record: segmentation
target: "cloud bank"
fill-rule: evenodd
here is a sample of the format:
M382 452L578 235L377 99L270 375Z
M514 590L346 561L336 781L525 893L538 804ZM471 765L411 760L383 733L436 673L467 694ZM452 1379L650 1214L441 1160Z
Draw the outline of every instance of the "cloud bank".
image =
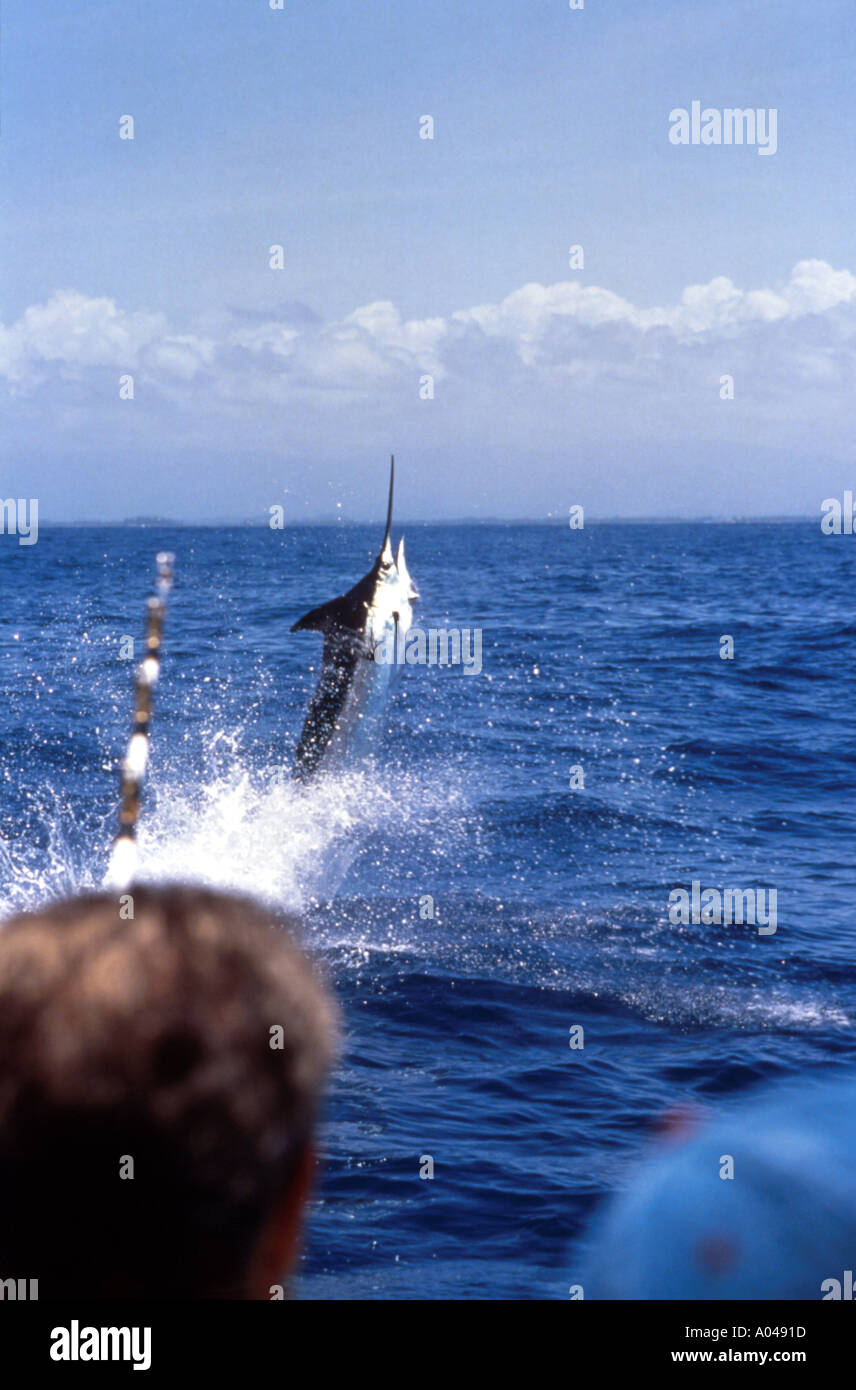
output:
M856 393L856 274L807 258L778 286L743 289L723 275L685 289L676 303L648 308L580 279L549 285L527 283L498 301L408 320L392 302L378 300L327 323L305 303L213 311L201 322L173 323L162 313L124 308L113 299L60 290L0 330L0 381L6 453L30 489L40 486L71 514L102 515L105 471L153 494L132 507L162 509L169 489L172 510L196 507L200 475L214 515L253 515L277 480L315 511L330 506L330 489L356 489L355 474L394 448L408 450L419 489L412 502L427 515L490 512L537 516L583 497L604 514L787 513L812 509L851 483L852 402ZM120 398L120 379L133 378L133 403ZM733 399L723 398L721 382L733 380Z
M432 375L438 383L452 376L462 380L500 347L510 360L532 373L634 371L647 378L651 364L670 350L675 358L696 346L739 346L773 327L778 356L786 357L817 337L817 323L806 326L805 320L824 320L829 346L851 346L856 320L856 275L816 259L797 262L784 286L743 291L724 275L685 289L677 305L643 308L604 288L571 281L546 286L529 282L499 302L461 309L447 316L405 320L392 302L380 301L357 308L337 323L319 323L315 315L290 306L286 317L223 315L212 331L169 324L164 314L125 311L112 300L59 290L45 303L29 307L11 326L0 325L0 376L14 392L35 391L57 372L68 381L84 383L89 369L109 367L118 372L142 371L146 381L164 388L210 375L225 384L235 377L303 389L338 390L348 395L381 392L406 374Z

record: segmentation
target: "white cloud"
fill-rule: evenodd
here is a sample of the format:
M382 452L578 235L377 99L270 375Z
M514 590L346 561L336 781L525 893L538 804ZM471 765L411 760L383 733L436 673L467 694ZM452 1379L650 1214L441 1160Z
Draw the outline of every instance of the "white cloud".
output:
M837 271L821 260L804 260L796 264L786 285L778 292L767 289L746 292L737 288L729 278L720 275L706 284L687 286L678 305L643 309L601 287L587 287L574 280L546 287L533 282L512 293L498 305L486 305L456 313L453 318L460 323L476 323L485 333L518 342L525 357L531 357L528 347L545 333L555 319L569 319L587 327L624 323L641 332L657 328L668 328L680 339L706 333L727 333L748 324L827 312L838 305L856 302L856 277L847 270Z
M384 349L408 355L427 367L436 364L435 352L449 329L444 318L404 321L395 307L390 301L380 301L355 310L345 321L347 325L355 325Z
M28 307L18 321L8 329L0 324L0 375L16 385L38 384L43 378L42 370L53 362L67 375L79 375L86 369L100 367L133 369L150 361L154 368L179 377L190 377L202 363L213 358L214 346L188 334L171 334L164 314L129 313L117 307L112 298L91 298L72 291L58 291L44 304Z
M55 294L47 303L29 307L11 328L0 327L0 374L14 382L23 381L34 367L56 361L72 369L113 364L120 360L130 365L135 365L140 348L165 332L166 325L162 315L127 314L117 309L114 301L104 298L90 298L78 293L61 291Z
M720 341L732 353L752 353L761 333L767 357L816 382L839 379L827 358L830 350L849 351L856 326L856 275L816 259L799 261L782 287L741 290L725 275L685 289L677 304L642 308L607 289L575 280L547 286L529 282L499 302L461 309L450 316L405 321L394 304L383 300L359 307L339 322L318 324L307 314L300 322L230 316L205 333L170 326L163 314L124 311L113 301L61 290L45 303L28 308L16 323L0 329L0 375L17 391L33 391L54 372L76 380L93 368L138 371L173 397L179 384L211 379L227 398L325 389L368 398L409 375L431 372L437 380L466 381L470 373L480 378L500 363L548 382L552 376L650 382L652 370L688 370L687 346L706 348ZM808 333L805 320L820 327Z

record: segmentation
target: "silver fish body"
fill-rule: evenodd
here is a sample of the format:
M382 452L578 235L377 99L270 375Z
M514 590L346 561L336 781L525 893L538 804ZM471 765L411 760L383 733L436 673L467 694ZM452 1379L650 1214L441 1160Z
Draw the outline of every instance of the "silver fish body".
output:
M403 538L394 556L391 541L394 459L391 463L387 523L383 543L370 571L347 592L309 611L292 626L291 632L307 630L322 632L324 640L321 677L310 704L294 759L293 776L306 783L322 771L336 771L359 763L371 754L382 728L389 694L404 641L413 621L413 601L419 597L406 566Z

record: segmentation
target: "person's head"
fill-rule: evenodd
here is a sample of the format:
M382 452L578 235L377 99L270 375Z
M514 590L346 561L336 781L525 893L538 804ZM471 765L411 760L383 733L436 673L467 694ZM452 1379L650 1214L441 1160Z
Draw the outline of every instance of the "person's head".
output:
M39 1297L270 1297L270 1285L281 1283L296 1255L299 1216L312 1165L312 1135L320 1094L334 1048L335 1008L289 931L289 923L248 900L198 888L136 886L128 899L101 893L66 901L0 924L0 1278L39 1279Z
M609 1201L593 1224L580 1280L587 1300L816 1300L842 1297L856 1246L856 1115L853 1077L846 1071L826 1081L814 1075L751 1091L718 1114L687 1113L646 1162L635 1166L626 1187Z

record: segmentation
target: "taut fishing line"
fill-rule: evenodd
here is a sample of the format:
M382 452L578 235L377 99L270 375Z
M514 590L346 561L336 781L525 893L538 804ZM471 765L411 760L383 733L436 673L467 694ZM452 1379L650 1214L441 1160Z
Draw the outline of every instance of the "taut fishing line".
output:
M156 556L156 577L155 594L147 600L145 654L135 669L133 727L121 768L119 822L104 883L105 887L119 891L126 890L135 877L139 860L136 833L140 812L142 793L149 757L149 741L154 691L159 677L162 640L167 598L173 584L174 570L174 554L162 552Z

